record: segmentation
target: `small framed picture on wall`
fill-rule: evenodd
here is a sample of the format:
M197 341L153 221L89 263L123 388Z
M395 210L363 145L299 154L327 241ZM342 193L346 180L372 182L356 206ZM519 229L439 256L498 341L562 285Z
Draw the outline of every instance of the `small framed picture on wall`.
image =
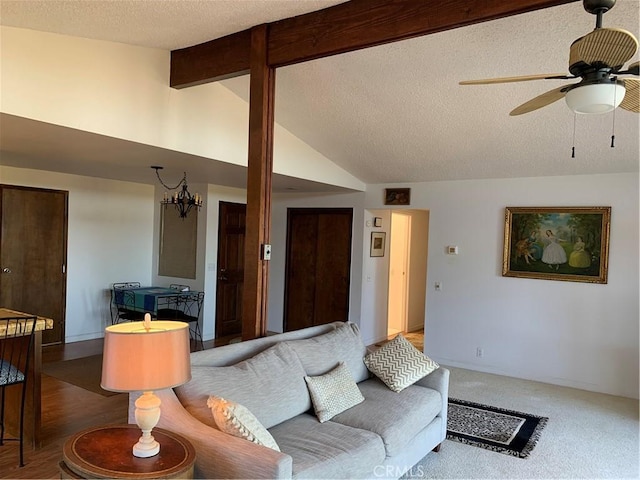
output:
M385 190L384 205L410 205L410 188L390 188Z
M384 257L385 246L386 232L372 232L371 234L370 257Z

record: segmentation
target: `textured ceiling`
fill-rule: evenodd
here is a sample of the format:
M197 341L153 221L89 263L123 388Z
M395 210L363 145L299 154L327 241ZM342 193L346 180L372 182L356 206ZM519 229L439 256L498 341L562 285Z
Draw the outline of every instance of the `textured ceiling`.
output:
M594 29L595 18L583 10L581 1L517 16L278 69L275 120L324 155L366 183L377 183L625 172L637 172L640 161L639 115L618 109L615 116L616 148L609 148L615 115L577 116L575 127L576 158L571 158L575 119L563 100L526 115L511 118L508 113L521 103L570 81L543 81L481 86L459 86L459 80L544 73L567 72L570 42ZM340 3L335 1L260 0L256 1L86 1L1 1L1 24L166 49L182 48L259 24ZM639 1L620 0L604 17L604 25L625 28L640 37ZM248 78L242 77L221 82L241 97L247 98Z

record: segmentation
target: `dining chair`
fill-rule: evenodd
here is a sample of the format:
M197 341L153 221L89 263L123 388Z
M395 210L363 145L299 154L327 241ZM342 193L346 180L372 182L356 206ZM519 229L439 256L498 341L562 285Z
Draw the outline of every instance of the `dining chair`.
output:
M168 320L181 321L189 324L190 334L190 338L195 342L196 350L200 349L204 350L204 346L200 324L200 317L202 310L204 296L204 292L196 292L188 291L174 295L159 297L158 300L157 320Z
M190 334L191 339L195 341L197 350L199 345L200 349L204 351L204 346L200 324L200 315L201 315L204 298L204 292L193 292L187 295L181 295L179 301L181 301L182 305L180 309L181 313L181 320L189 324Z
M4 445L4 441L19 441L19 466L24 467L23 445L24 441L24 419L30 351L33 340L33 336L35 328L36 317L21 319L0 319L0 326L0 437L0 445ZM18 438L5 438L5 398L6 389L15 385L21 385L21 396L19 414L19 433Z
M118 283L113 283L111 291L111 303L110 307L112 324L119 323L125 321L130 321L141 320L144 314L135 310L135 298L133 292L126 290L133 288L138 288L141 286L140 282L120 282Z

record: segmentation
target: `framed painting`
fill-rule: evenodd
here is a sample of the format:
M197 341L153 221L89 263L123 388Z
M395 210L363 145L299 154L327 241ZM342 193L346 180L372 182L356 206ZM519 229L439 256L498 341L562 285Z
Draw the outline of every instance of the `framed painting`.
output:
M385 246L386 232L372 232L371 234L370 257L384 257Z
M389 188L385 190L385 194L384 205L410 205L410 188Z
M503 276L593 283L607 283L611 207L506 207L505 216L503 267Z

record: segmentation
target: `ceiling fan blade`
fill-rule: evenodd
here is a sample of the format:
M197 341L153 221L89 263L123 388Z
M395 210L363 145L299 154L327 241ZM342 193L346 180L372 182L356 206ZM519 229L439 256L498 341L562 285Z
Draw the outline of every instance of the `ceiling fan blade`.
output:
M557 74L541 74L522 76L497 78L476 80L468 80L459 82L460 85L472 85L488 84L509 83L535 80L548 79L570 79L575 77L567 75L563 73Z
M631 112L640 113L640 79L629 78L623 80L626 90L624 98L620 105L620 107Z
M546 106L565 97L567 85L564 85L538 96L519 106L510 112L510 116L515 116L527 113Z
M570 50L570 66L579 62L583 62L592 65L598 63L602 63L610 67L620 67L626 62L631 59L638 49L638 42L633 34L623 29L613 28L599 28L572 43Z

